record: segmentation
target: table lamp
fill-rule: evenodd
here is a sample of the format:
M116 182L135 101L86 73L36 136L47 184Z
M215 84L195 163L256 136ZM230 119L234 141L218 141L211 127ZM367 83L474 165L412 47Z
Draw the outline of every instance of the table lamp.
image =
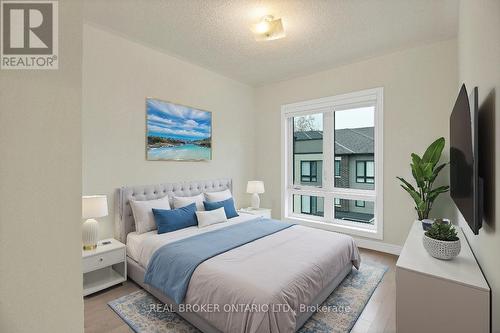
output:
M105 195L95 195L93 196L82 196L82 218L87 220L83 223L82 228L82 238L83 250L91 250L96 249L99 237L98 232L98 223L95 218L103 217L108 215L108 210L107 199Z
M265 192L264 183L263 181L248 181L247 186L247 193L252 193L251 206L254 209L259 209L260 205L260 201L259 194Z

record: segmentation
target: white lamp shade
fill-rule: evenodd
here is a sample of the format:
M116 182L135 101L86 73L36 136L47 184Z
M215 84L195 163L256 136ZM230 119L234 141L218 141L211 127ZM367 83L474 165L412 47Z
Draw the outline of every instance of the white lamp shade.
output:
M108 210L107 199L105 195L97 195L93 196L82 196L82 218L86 219L90 218L94 218L103 217L108 215Z
M264 183L263 181L248 181L247 186L247 193L256 193L258 194L263 193L265 192Z

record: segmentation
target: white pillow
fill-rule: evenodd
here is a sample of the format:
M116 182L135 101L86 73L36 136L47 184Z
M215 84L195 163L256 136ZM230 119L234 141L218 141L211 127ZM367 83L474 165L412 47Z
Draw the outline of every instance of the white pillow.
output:
M207 201L210 202L217 202L226 200L232 197L232 195L229 189L225 189L227 190L216 192L206 192L205 195Z
M225 212L224 207L222 207L217 209L209 211L197 211L195 212L197 217L198 223L198 227L201 228L211 225L224 222L227 222L227 218Z
M140 234L151 231L157 229L152 210L153 208L158 209L170 210L170 206L168 196L166 196L160 199L140 201L132 200L129 201L131 206L135 222L136 232Z
M204 195L200 193L199 195L187 197L180 197L174 196L173 199L173 204L174 208L179 208L184 207L193 203L197 204L196 205L196 210L201 211L205 211L203 203L204 199Z

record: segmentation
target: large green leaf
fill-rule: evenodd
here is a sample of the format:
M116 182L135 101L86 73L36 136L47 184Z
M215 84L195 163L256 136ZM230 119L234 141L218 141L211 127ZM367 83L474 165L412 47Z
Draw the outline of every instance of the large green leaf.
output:
M446 163L444 163L438 166L439 167L434 168L432 177L430 179L431 182L434 182L440 172L446 165Z
M429 190L429 194L434 193L443 193L448 191L449 190L449 186L447 185L443 185L431 190L430 192Z
M416 171L417 169L418 171L421 167L421 157L414 153L411 154L412 162L410 165L412 170L412 174L417 183L417 186L420 186L420 180L422 179L419 179L421 173Z
M427 198L431 203L436 199L439 194L448 192L449 188L449 186L440 186L428 192Z
M423 177L425 180L429 180L432 178L433 174L433 167L432 163L422 163L422 171Z
M407 191L414 200L416 205L417 206L419 206L421 204L422 200L418 192L407 187L405 185L401 185L401 187Z
M403 183L409 188L414 191L416 191L416 189L407 181L403 178L401 177L395 177L398 179Z
M411 164L412 169L412 173L414 177L418 187L423 188L425 184L424 183L424 177L423 172L421 166L421 164Z
M417 174L415 172L415 168L416 170L415 164L411 163L410 166L411 172L412 170L412 175L415 180L417 180Z
M445 145L445 139L442 137L432 143L427 149L422 157L422 162L425 163L430 163L434 166L438 163Z
M421 157L414 153L412 153L411 156L413 164L416 164L417 165L421 163Z

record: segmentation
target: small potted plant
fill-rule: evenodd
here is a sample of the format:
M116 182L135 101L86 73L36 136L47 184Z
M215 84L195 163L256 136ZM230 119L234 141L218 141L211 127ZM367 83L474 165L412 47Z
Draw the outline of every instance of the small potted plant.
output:
M445 163L438 165L446 140L442 137L432 143L426 150L422 157L414 153L411 154L412 162L410 165L413 177L416 183L416 187L401 177L397 177L401 182L402 188L410 194L415 203L415 210L417 211L418 219L422 222L423 230L428 230L434 221L428 218L435 199L442 193L449 191L449 186L441 186L433 188L436 179L440 172L446 165Z
M454 258L460 253L461 247L460 239L458 238L456 230L451 223L446 223L440 219L437 219L432 225L429 230L426 231L423 236L423 244L428 253L435 258L447 260Z

